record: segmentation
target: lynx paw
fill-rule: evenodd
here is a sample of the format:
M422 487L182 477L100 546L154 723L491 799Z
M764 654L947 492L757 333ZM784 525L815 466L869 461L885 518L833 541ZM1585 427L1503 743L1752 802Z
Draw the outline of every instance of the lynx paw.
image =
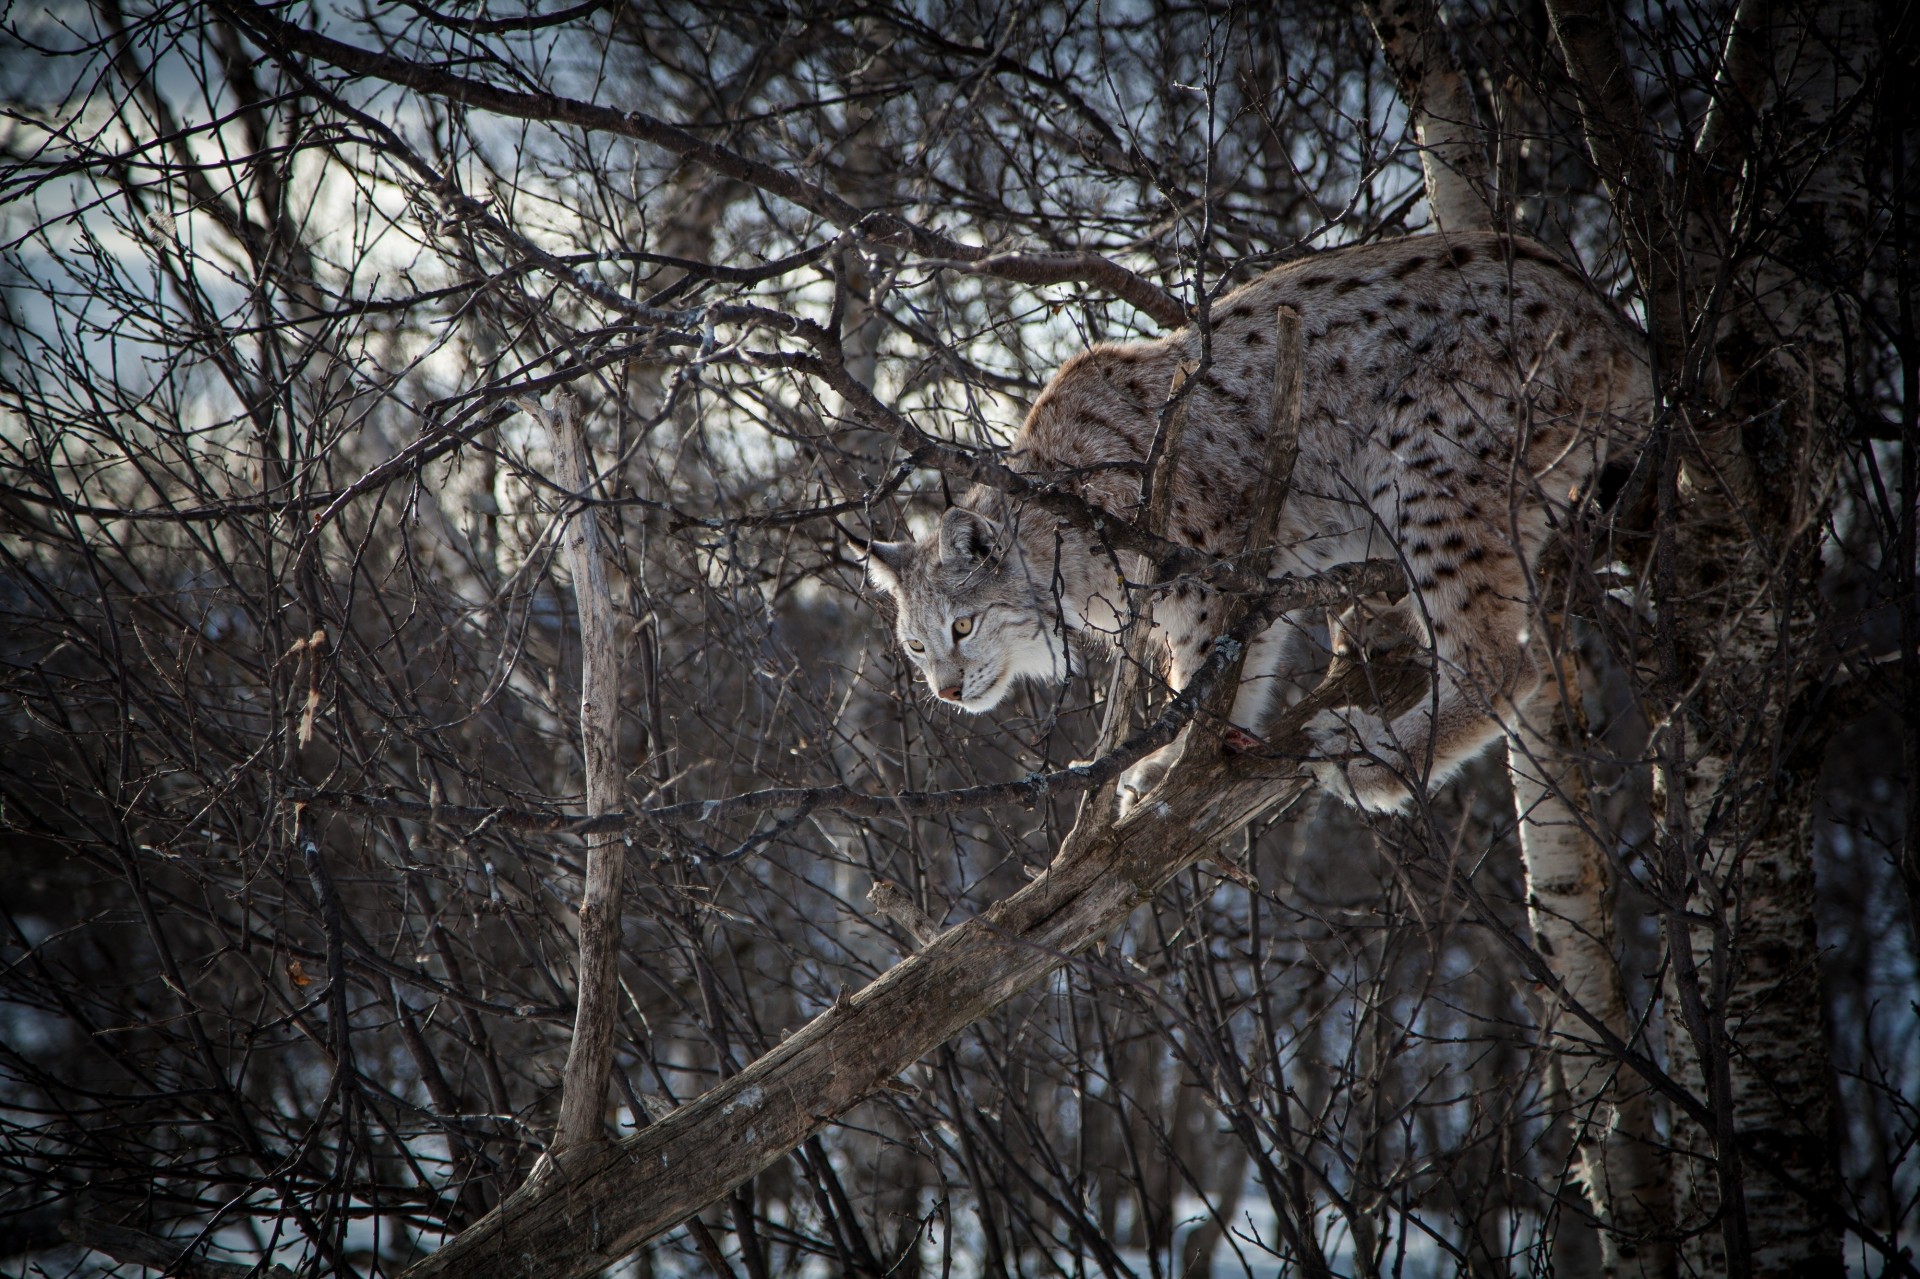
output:
M1176 743L1165 747L1141 759L1123 773L1117 787L1118 814L1123 818L1150 792L1162 781L1177 755Z
M1322 711L1304 727L1318 758L1308 761L1308 768L1322 789L1370 811L1394 811L1405 805L1411 797L1406 781L1411 773L1387 723L1365 710Z

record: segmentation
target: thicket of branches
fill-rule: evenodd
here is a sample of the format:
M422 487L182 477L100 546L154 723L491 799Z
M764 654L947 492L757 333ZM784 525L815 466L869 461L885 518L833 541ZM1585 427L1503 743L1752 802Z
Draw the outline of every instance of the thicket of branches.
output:
M1904 1272L1920 1221L1916 807L1920 800L1920 605L1915 605L1914 16L1898 3L1845 8L1851 27L1781 4L1598 7L1558 4L1349 5L676 4L294 6L100 1L8 16L0 249L0 1269L95 1274L115 1259L191 1274L397 1274L527 1185L554 1137L574 1028L587 863L610 848L574 818L624 809L612 1007L611 1085L590 1126L632 1135L742 1071L925 942L867 898L885 880L944 928L1019 891L1063 846L1085 794L1063 781L1001 802L923 797L1064 770L1099 742L1112 666L974 721L929 703L865 587L860 544L936 514L972 479L1007 482L998 451L1056 364L1091 342L1162 333L1263 268L1327 247L1433 229L1418 140L1462 127L1487 218L1552 246L1651 330L1666 406L1647 457L1544 597L1586 717L1569 748L1617 1016L1583 1023L1518 850L1510 785L1492 757L1408 815L1369 821L1319 795L1257 820L1086 951L634 1255L640 1275L1722 1273ZM580 702L593 595L617 659L614 804L587 794ZM1666 1187L1641 1217L1594 1185L1613 1131L1654 1153ZM1583 41L1615 49L1631 77L1592 77ZM1453 64L1465 106L1443 104L1433 69Z

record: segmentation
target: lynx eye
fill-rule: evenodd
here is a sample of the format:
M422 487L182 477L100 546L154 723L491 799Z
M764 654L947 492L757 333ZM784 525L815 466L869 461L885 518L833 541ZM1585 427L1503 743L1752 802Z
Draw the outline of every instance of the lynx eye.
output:
M964 616L955 620L952 627L954 634L958 637L963 637L971 633L973 626L973 619L969 616Z
M920 641L914 640L908 640L906 643L909 650L914 653L918 654L926 652L925 647Z

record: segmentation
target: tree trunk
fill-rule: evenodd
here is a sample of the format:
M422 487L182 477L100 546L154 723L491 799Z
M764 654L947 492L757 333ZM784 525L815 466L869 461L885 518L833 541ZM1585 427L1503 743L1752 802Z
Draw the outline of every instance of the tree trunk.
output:
M1566 997L1599 1018L1623 1042L1636 1038L1613 950L1611 875L1606 852L1597 842L1583 774L1576 764L1587 739L1573 659L1568 655L1559 679L1536 697L1509 739L1509 762L1526 877L1529 919L1533 940L1563 984ZM1602 1272L1609 1276L1665 1276L1673 1273L1672 1207L1666 1158L1655 1138L1650 1094L1644 1082L1611 1054L1593 1044L1586 1028L1553 999L1546 1020L1547 1042L1558 1051L1561 1095L1552 1109L1570 1115L1575 1139L1576 1171L1601 1224Z
M1695 181L1675 183L1654 148L1610 11L1596 0L1549 0L1549 13L1578 97L1591 154L1613 196L1647 306L1661 384L1679 414L1660 482L1655 564L1661 679L1650 713L1664 806L1659 888L1667 900L1666 1014L1673 1074L1708 1106L1710 1128L1675 1115L1675 1204L1686 1263L1696 1274L1837 1274L1840 1239L1824 1208L1838 1183L1829 1128L1830 1080L1818 997L1809 836L1818 750L1803 720L1802 695L1820 679L1813 648L1818 552L1832 467L1829 417L1842 409L1841 306L1856 272L1835 256L1859 250L1859 158L1844 125L1869 29L1863 5L1742 4L1729 31L1717 102L1694 157ZM1698 311L1711 299L1725 318L1717 330Z
M1716 1150L1713 1175L1696 1159L1677 1170L1677 1204L1682 1228L1724 1223L1686 1240L1684 1258L1709 1273L1809 1276L1843 1273L1840 1233L1818 1202L1838 1194L1832 1083L1819 982L1812 870L1813 806L1826 727L1810 720L1810 693L1820 684L1820 546L1836 462L1831 440L1846 410L1844 345L1864 238L1858 129L1846 119L1872 50L1869 7L1845 3L1815 7L1743 5L1741 44L1728 55L1736 76L1759 83L1747 65L1770 53L1772 100L1744 104L1756 121L1763 107L1779 135L1815 139L1809 149L1762 158L1781 164L1750 253L1733 274L1741 298L1720 338L1732 413L1704 459L1689 459L1685 536L1671 549L1675 590L1662 604L1685 647L1684 677L1700 692L1675 706L1684 739L1664 753L1685 775L1666 779L1684 803L1669 814L1670 871L1689 875L1686 916L1669 913L1669 1032L1674 1072L1713 1107L1716 1133L1676 1120L1677 1147ZM1733 1156L1734 1142L1776 1164L1797 1188ZM1745 154L1754 147L1715 143L1717 148ZM1737 469L1714 465L1736 454Z
M550 1153L557 1155L575 1146L603 1140L607 1092L617 1014L624 838L616 833L586 836L587 858L580 910L576 1018L564 1072L560 1112ZM595 509L587 504L570 518L564 541L578 611L582 660L580 723L586 813L589 817L622 810L624 786L618 755L620 648L617 620L603 558ZM557 481L568 493L587 496L595 474L578 404L571 394L562 394L552 413L542 413L552 440Z
M1780 564L1724 504L1690 517L1676 577L1691 594L1680 612L1701 625L1680 624L1688 670L1706 670L1697 699L1680 710L1661 750L1666 811L1664 887L1685 910L1669 909L1666 996L1671 1074L1712 1111L1712 1128L1674 1116L1676 1207L1685 1263L1696 1273L1794 1277L1842 1274L1839 1234L1822 1205L1835 1197L1838 1181L1831 1129L1832 1092L1817 963L1810 836L1820 741L1802 739L1800 700L1813 680L1796 662L1813 635L1814 545L1804 533ZM1746 1152L1776 1164L1797 1186L1762 1171Z

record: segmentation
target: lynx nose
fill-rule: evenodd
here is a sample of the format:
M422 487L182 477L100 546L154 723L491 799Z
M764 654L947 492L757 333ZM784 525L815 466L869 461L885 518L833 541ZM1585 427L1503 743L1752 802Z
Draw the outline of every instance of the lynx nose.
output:
M955 683L937 690L937 695L940 699L958 703L961 699L961 688L959 684Z

